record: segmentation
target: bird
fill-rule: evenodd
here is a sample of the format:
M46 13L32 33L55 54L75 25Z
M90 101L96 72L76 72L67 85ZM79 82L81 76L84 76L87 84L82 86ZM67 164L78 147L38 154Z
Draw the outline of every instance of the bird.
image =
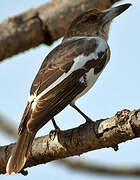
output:
M13 149L7 164L6 170L8 174L20 172L24 167L30 153L33 141L38 130L45 125L48 121L52 120L55 128L58 129L59 128L55 122L54 117L56 115L64 109L68 104L76 110L83 116L87 123L90 123L92 120L75 105L76 100L85 94L95 83L99 76L102 72L109 61L110 57L110 48L107 42L110 25L113 19L122 13L132 5L129 3L127 3L102 11L98 9L91 9L83 13L74 19L68 28L61 43L56 47L47 55L42 64L31 86L30 93L25 110L22 117L18 130L18 139L16 144Z

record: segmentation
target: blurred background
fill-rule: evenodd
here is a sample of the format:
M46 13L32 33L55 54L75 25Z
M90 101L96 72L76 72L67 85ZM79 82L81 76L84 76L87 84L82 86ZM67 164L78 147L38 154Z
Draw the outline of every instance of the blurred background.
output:
M139 81L140 69L139 46L140 38L140 25L139 21L140 13L140 0L123 0L114 5L131 2L133 6L131 7L125 12L114 20L111 26L109 40L108 42L111 49L111 59L109 63L93 88L84 96L77 101L77 106L90 117L93 119L98 119L113 116L116 112L125 108L131 110L140 108L140 85ZM61 42L61 38L51 46L41 45L37 48L31 49L25 52L7 59L0 64L0 116L2 116L16 129L17 129L26 104L31 84L40 66L45 57L55 46ZM139 154L140 150L140 139L136 139L131 141L126 142L119 145L119 151L115 152L112 148L107 148L86 153L78 157L74 157L71 159L75 159L111 167L140 167L140 158ZM39 178L52 180L58 178L70 180L80 179L81 180L106 180L115 179L113 180L138 179L134 177L109 176L102 174L91 174L87 172L73 171L63 165L62 163L53 162L27 169L29 170L29 175L25 177L21 175L0 175L0 179L4 180L31 179L37 180ZM0 22L7 18L23 12L31 8L35 8L44 3L48 0L21 0L23 1L15 0L5 0L0 2ZM84 122L84 119L74 110L69 106L55 117L59 126L63 130L78 126ZM15 142L14 137L8 135L1 130L0 131L0 146ZM38 132L37 136L48 134L51 129L53 129L52 124L48 123Z

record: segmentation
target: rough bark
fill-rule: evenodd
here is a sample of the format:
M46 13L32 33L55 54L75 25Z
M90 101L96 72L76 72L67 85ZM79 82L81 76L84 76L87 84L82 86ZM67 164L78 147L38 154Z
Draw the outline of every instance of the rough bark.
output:
M82 12L87 10L91 8L95 8L106 9L112 6L115 2L120 1L121 0L112 0L114 1L108 0L77 0L79 1L73 0L53 0L52 2L48 3L45 4L36 9L32 9L14 17L12 17L6 20L2 23L0 25L0 61L11 56L37 46L43 43L50 45L56 40L62 36L63 36L65 31L70 23L71 23L72 19L78 15Z
M92 150L95 150L107 147L111 147L118 151L118 144L135 138L140 137L140 109L132 111L124 110L116 113L116 115L110 118L98 120L94 123L84 124L76 128L64 131L59 131L55 134L45 136L36 138L33 143L32 150L25 166L26 167L30 167L35 166L39 164L43 164L55 160L76 155L79 155ZM15 144L11 144L6 146L0 147L0 174L4 174L5 172L6 165L12 149Z

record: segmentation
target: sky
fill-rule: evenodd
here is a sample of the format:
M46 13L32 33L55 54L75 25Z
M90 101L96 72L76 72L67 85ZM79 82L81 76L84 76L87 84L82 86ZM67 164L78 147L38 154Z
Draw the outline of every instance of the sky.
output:
M76 102L77 106L90 117L94 120L113 116L116 112L123 109L127 109L131 110L139 108L140 90L139 76L140 72L139 48L140 36L139 34L140 30L140 24L138 19L140 16L140 0L123 0L115 5L131 2L133 6L121 15L116 18L111 25L108 43L109 43L111 50L111 58L109 63L92 89L85 95ZM8 119L11 124L17 128L26 105L30 87L35 76L46 55L56 46L61 42L61 39L51 46L41 45L37 48L31 49L25 52L7 59L0 64L0 114L3 114ZM130 167L140 166L140 158L139 154L140 148L140 139L136 139L131 141L126 142L119 145L119 151L115 152L112 148L107 148L86 153L78 157L73 157L74 159L83 160L92 163L100 163L109 166L132 166ZM40 178L44 178L52 180L59 177L63 179L72 180L92 180L90 179L99 180L108 180L115 179L124 180L128 179L131 180L135 178L127 177L112 177L75 172L68 169L62 165L52 162L47 164L34 167L28 169L29 175L25 177L21 175L0 175L0 179L5 180L32 179L36 180ZM23 1L15 0L5 0L0 2L0 22L7 18L23 12L31 8L35 8L48 1L44 0L21 0ZM85 122L84 119L69 106L56 116L57 123L62 130L76 127ZM5 145L16 141L14 139L6 135L2 132L0 132L0 145ZM48 134L51 129L53 128L50 122L38 132L37 136Z

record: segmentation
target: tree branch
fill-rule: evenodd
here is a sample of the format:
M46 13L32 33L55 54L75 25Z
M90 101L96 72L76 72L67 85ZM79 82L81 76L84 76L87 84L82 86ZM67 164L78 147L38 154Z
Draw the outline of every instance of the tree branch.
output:
M71 23L72 19L78 15L82 12L87 10L91 8L95 8L106 9L112 6L115 2L120 1L121 0L112 0L114 1L108 0L77 0L79 1L73 0L54 0L51 2L47 3L43 5L38 8L29 10L21 14L14 17L12 17L6 20L1 24L0 25L0 61L11 56L37 46L43 43L50 45L56 40L62 36L63 36L65 31L70 23Z
M61 163L66 167L71 168L71 169L76 171L77 173L77 170L81 171L85 173L85 172L94 174L96 173L102 175L100 174L111 176L131 176L140 177L140 168L132 167L123 167L125 166L121 167L120 166L118 167L114 167L106 166L106 165L104 166L100 164L86 163L85 161L69 160L65 160L67 159L59 161L57 161Z
M123 110L119 112L113 117L99 120L94 123L84 124L76 128L64 131L60 131L50 136L48 135L41 137L36 138L33 143L32 150L25 166L26 167L30 167L49 162L53 160L61 159L63 158L81 154L89 151L103 148L107 147L111 147L117 150L117 146L119 143L139 137L140 137L140 109L132 111L127 110ZM6 165L12 149L15 144L11 144L6 146L0 147L0 174L4 174L5 172Z
M8 123L8 121L5 117L4 119L4 116L0 115L0 129L7 134L15 138L17 138L17 135L16 130L12 125L9 121Z

